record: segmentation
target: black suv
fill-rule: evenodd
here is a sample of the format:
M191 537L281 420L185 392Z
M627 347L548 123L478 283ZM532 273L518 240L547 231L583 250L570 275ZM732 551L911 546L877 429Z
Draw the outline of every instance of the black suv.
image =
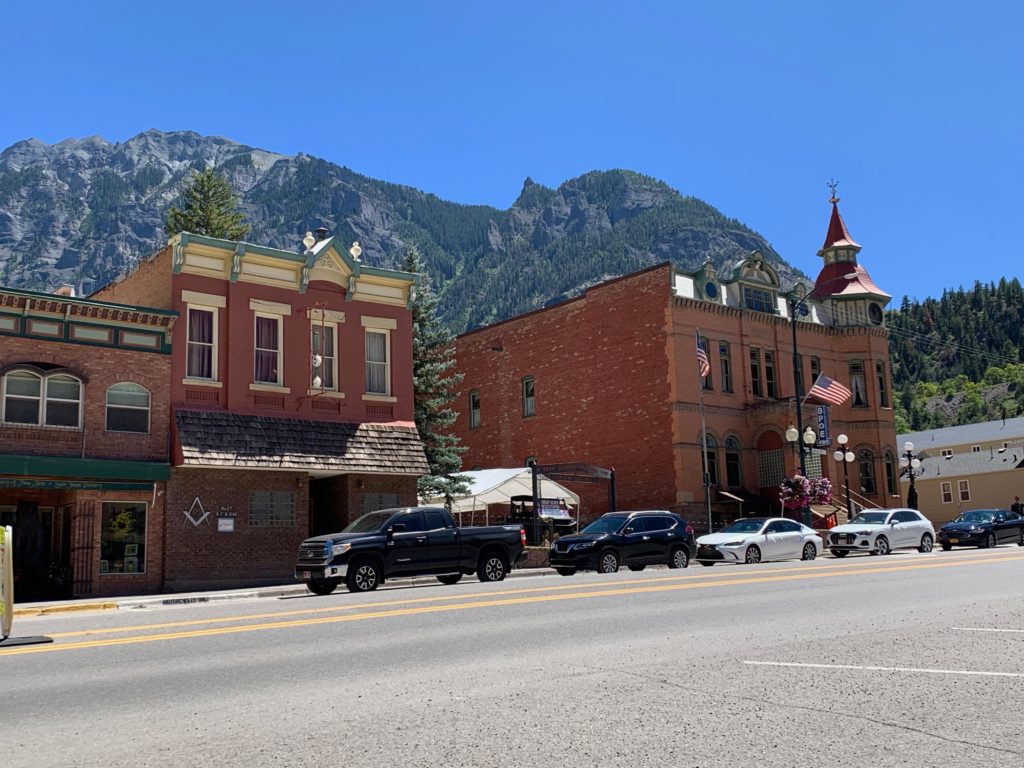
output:
M672 568L686 568L696 549L693 531L679 515L664 511L609 512L583 529L580 533L559 538L549 551L549 563L563 576L573 575L577 570L596 570L602 573L615 573L623 563L634 571L642 571L646 565L665 564Z

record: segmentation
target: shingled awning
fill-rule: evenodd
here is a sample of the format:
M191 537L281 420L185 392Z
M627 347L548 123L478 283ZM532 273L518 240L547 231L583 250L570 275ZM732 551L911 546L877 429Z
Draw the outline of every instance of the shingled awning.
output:
M422 444L414 427L367 423L361 424L278 418L211 411L178 410L175 414L178 437L185 466L224 467L305 471L323 476L347 473L383 473L418 476L429 472Z

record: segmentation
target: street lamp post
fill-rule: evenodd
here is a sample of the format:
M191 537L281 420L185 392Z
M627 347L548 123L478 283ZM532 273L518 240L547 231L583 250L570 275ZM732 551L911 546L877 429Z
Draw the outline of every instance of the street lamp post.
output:
M910 483L907 498L907 507L914 509L918 509L918 497L915 485L916 470L920 469L921 463L920 459L913 454L914 444L908 441L904 446L905 453L899 459L900 466L905 469L908 475Z
M791 443L796 444L799 436L803 435L804 441L808 447L817 439L811 427L804 429L802 413L802 404L803 396L797 336L797 315L806 316L809 312L806 302L808 297L798 298L795 293L788 296L788 303L792 337L792 363L797 423L796 428L790 427L786 434L787 438ZM802 476L807 477L805 447L800 444L799 449L800 470ZM811 526L811 513L809 507L805 506L802 511L804 524ZM810 443L807 439L809 433L811 437Z
M801 432L798 428L791 425L786 431L785 435L788 442L798 451L799 455L800 472L803 477L807 478L806 461L806 452L811 450L811 447L817 439L817 436L813 429L809 426ZM808 505L804 505L802 511L803 523L808 526L811 526L811 512ZM802 443L800 441L802 433Z
M855 460L855 454L847 449L848 437L844 434L840 434L837 438L838 449L833 454L834 460L842 463L844 474L844 483L848 521L853 517L852 503L850 495L848 471L848 465Z

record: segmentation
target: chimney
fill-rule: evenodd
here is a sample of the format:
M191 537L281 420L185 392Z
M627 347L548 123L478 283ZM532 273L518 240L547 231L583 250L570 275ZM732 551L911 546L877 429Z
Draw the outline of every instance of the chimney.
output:
M75 288L73 284L63 283L53 291L55 295L74 298L76 294Z
M329 235L329 230L325 227L318 227L315 231L316 242L320 242L327 239Z

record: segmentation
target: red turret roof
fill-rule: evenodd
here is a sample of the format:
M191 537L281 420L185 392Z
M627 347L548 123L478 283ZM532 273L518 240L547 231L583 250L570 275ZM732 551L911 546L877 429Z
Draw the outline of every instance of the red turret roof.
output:
M852 262L836 262L824 266L818 276L811 296L817 300L840 296L849 297L869 295L888 299L892 297L880 289L873 281L865 269L861 266Z
M821 249L822 251L829 248L838 247L849 247L860 249L861 246L854 241L848 232L844 222L838 210L837 204L838 200L834 198L832 199L833 207L830 221L824 244Z

